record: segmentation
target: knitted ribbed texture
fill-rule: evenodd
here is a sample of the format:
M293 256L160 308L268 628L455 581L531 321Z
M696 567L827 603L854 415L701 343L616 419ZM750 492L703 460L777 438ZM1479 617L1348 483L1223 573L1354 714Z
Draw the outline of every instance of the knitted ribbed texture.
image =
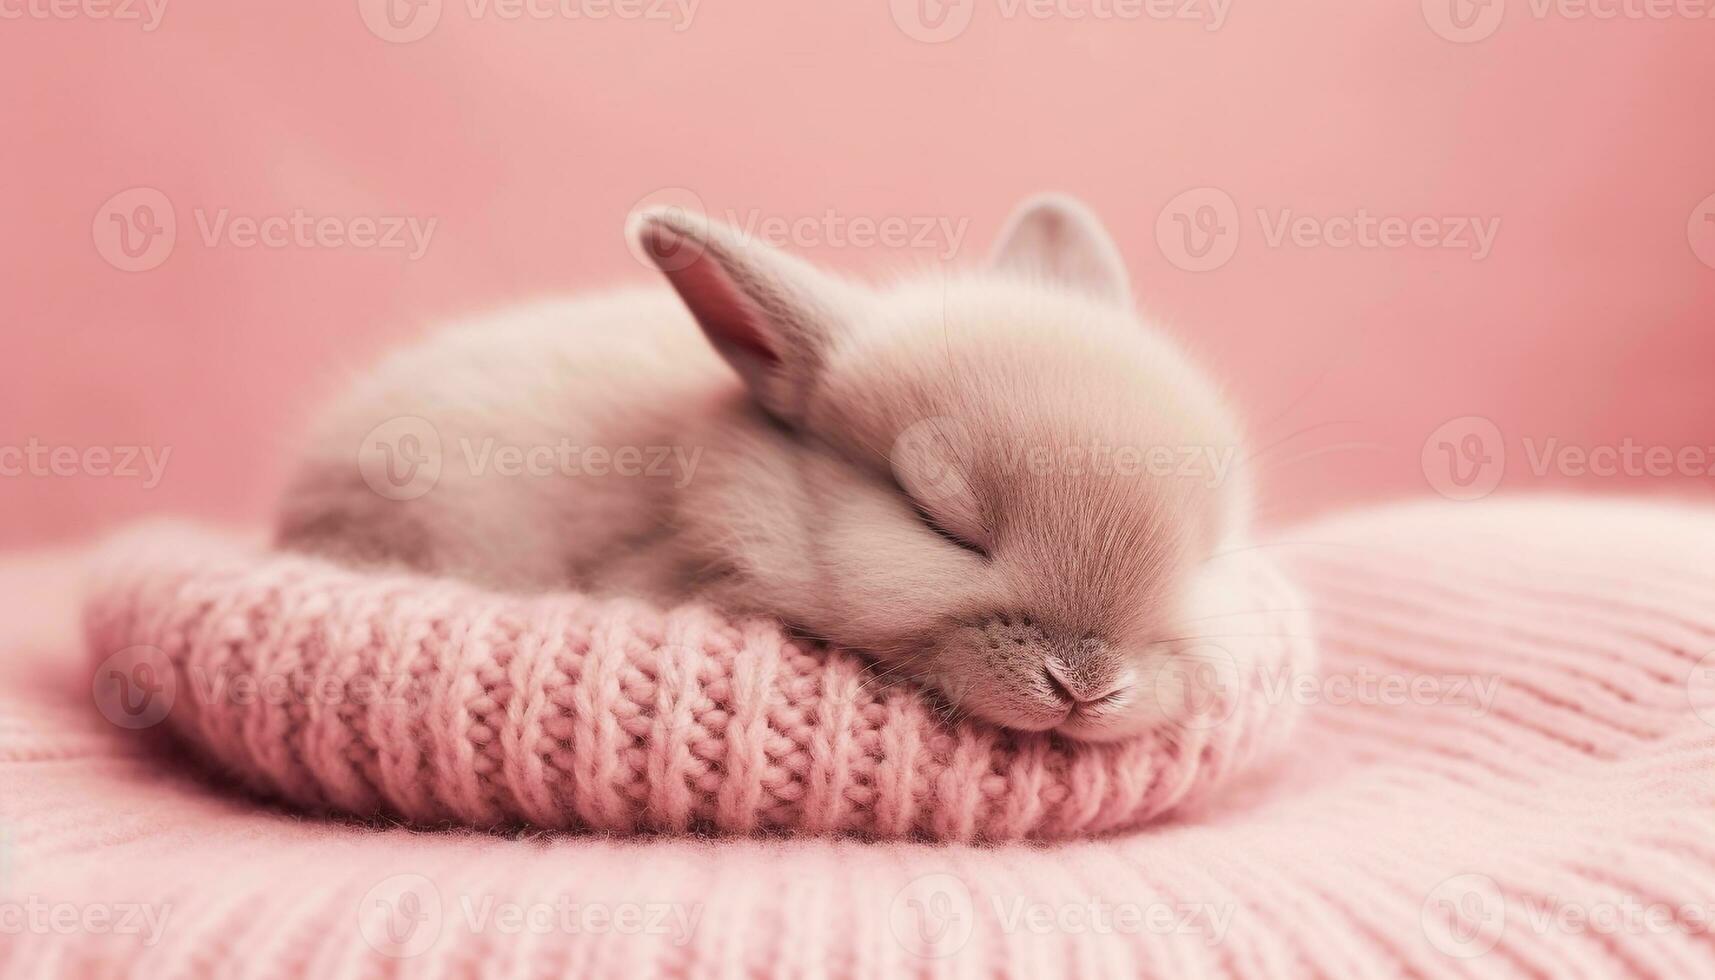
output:
M1201 643L1196 661L1164 669L1212 672L1193 698L1194 714L1167 733L1097 747L943 718L947 711L915 685L890 682L856 656L794 644L772 621L735 621L699 605L662 612L634 603L564 595L522 599L419 576L358 572L309 558L264 552L179 526L132 531L110 546L87 609L89 647L97 661L127 650L122 668L97 671L117 704L139 663L165 678L161 722L250 786L304 808L365 816L382 813L416 823L630 831L729 833L784 831L953 840L1055 839L1135 827L1241 770L1263 749L1281 746L1298 705L1263 697L1262 679L1314 669L1303 601L1256 548L1225 556L1215 567L1230 611L1195 624L1196 631L1222 634L1219 647Z
M550 977L828 975L1164 977L1241 976L1715 976L1715 943L1693 913L1715 901L1715 711L1715 672L1696 667L1715 647L1715 514L1618 502L1493 501L1387 508L1284 533L1274 553L1312 597L1325 679L1283 756L1255 778L1142 831L1049 846L868 843L845 835L780 839L430 833L318 821L260 805L145 747L90 708L90 666L75 637L64 566L38 559L0 568L0 900L171 906L159 944L144 949L136 936L14 931L0 937L0 976ZM621 912L626 902L699 913L690 932L584 923L506 929L483 910L563 899ZM1430 697L1383 704L1343 689L1375 678L1439 678ZM1095 924L1065 912L1097 902L1167 917ZM1444 928L1449 910L1471 915L1465 932ZM377 929L389 908L414 928ZM1543 909L1592 913L1594 925ZM1202 927L1210 914L1226 916L1224 930ZM1638 920L1627 906L1666 910ZM1474 677L1488 693L1456 689Z

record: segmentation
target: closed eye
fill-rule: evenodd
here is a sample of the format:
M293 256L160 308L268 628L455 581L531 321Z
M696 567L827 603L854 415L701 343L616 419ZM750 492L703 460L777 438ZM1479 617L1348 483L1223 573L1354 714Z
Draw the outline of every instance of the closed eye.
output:
M938 520L918 502L908 497L915 512L922 523L947 542L986 559L990 556L983 547L960 536Z

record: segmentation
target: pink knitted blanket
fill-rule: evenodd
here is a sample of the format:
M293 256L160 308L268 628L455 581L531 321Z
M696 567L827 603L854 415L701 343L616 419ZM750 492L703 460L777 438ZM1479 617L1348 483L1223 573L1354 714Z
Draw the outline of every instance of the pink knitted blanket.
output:
M856 656L794 644L774 622L732 620L699 605L662 612L639 604L566 595L524 599L421 576L359 572L303 557L265 552L185 527L155 527L128 534L110 546L85 614L99 702L117 724L142 730L162 724L248 785L302 808L360 815L387 814L417 823L666 832L843 832L940 840L1062 838L1135 827L1209 790L1281 744L1298 705L1266 696L1265 684L1313 670L1303 598L1256 548L1223 557L1216 566L1230 607L1198 623L1197 659L1168 669L1198 671L1193 714L1167 732L1114 745L1085 745L944 720L934 698L910 684L887 684Z
M1715 512L1617 501L1494 500L1383 508L1284 532L1270 551L1310 597L1323 662L1318 681L1281 693L1304 708L1284 753L1195 807L1136 831L1047 845L866 842L850 835L722 837L435 832L313 819L239 795L109 721L91 703L91 665L77 637L73 579L87 570L84 555L0 558L0 976L208 977L261 974L330 977L880 976L1297 977L1305 976L1698 977L1715 975L1715 560Z

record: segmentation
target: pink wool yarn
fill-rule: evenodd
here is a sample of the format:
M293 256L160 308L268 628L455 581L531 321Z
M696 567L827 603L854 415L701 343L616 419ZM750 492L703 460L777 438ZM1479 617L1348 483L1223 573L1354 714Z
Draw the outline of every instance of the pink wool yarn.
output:
M1715 509L1620 500L1566 501L1531 498L1383 506L1276 532L1267 551L1301 584L1314 611L1321 665L1285 751L1202 804L1139 831L1050 844L930 845L829 835L786 838L436 832L311 819L237 795L160 752L91 703L89 653L78 640L75 581L91 572L85 552L0 556L0 914L31 901L54 910L148 909L159 932L7 931L0 935L0 976L183 978L304 975L333 980L558 977L1211 977L1715 977L1715 845ZM565 901L613 911L643 903L672 912L658 930L501 930L492 911ZM397 946L401 895L421 902L408 948ZM96 571L108 608L142 608L117 592L112 564ZM1105 907L1105 929L1077 916ZM1137 916L1116 927L1119 907Z
M1211 789L1285 741L1294 702L1261 697L1260 679L1311 670L1312 650L1300 596L1255 548L1222 559L1236 611L1200 627L1227 636L1199 655L1196 712L1170 731L1113 745L1085 745L944 718L933 697L908 684L886 684L854 654L808 648L770 621L733 619L698 604L668 610L574 595L512 596L411 574L356 571L306 557L265 552L192 527L158 526L131 532L111 545L84 615L99 697L115 705L153 683L157 721L250 787L308 810L397 817L414 823L687 833L840 833L953 841L1069 838L1135 827Z

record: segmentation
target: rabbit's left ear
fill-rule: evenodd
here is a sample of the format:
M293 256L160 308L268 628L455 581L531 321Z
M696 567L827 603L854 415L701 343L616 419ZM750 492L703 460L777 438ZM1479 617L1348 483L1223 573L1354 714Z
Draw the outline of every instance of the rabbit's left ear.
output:
M710 343L739 374L760 406L787 424L796 424L829 352L844 332L853 308L860 303L859 291L798 259L759 242L749 241L732 229L700 216L666 208L634 215L630 235L650 261L660 268L696 319Z
M1045 279L1129 308L1131 299L1127 273L1117 246L1090 209L1076 199L1062 194L1044 194L1026 200L1010 217L993 253L992 264L997 269Z

